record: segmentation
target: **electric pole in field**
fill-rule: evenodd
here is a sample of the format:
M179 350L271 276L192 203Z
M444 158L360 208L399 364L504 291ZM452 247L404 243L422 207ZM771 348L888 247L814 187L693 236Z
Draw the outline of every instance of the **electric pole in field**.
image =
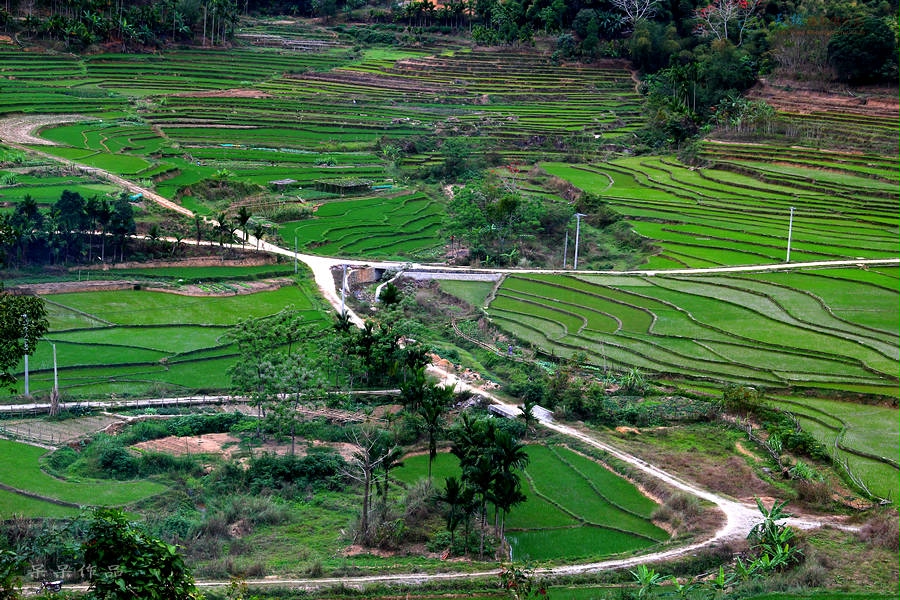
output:
M343 263L342 268L341 293L341 317L345 316L345 301L346 279L347 278L346 271L347 265Z
M580 228L580 218L587 215L581 213L577 213L574 215L576 218L576 233L574 254L573 267L574 271L578 269L578 254L579 250Z
M794 207L790 207L789 227L788 232L787 245L786 262L790 262L791 243L792 233L792 225L793 221Z
M59 400L58 379L57 364L56 345L52 343L53 355L53 361L54 383L50 398L50 416L59 416Z
M24 324L23 328L24 332L24 394L26 398L30 397L29 380L29 359L28 336L28 315L23 313L22 315Z

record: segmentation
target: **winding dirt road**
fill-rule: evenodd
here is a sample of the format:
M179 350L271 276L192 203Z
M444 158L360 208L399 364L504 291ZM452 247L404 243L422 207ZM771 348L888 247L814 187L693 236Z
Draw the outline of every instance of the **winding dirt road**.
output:
M570 575L630 567L640 564L662 561L694 552L709 545L728 540L745 538L754 524L761 519L757 508L700 488L598 439L589 432L546 419L540 422L545 427L593 446L676 488L715 504L724 514L724 525L708 539L654 553L620 559L540 569L536 573L547 576ZM490 273L502 275L513 273L572 273L571 269L561 270L477 269L404 263L391 261L367 261L299 254L248 235L247 243L264 251L302 261L312 270L316 283L325 299L339 312L341 301L334 282L333 269L342 265L367 266L389 270L423 273L439 273L462 279L477 273ZM56 123L76 121L85 118L77 115L58 115L39 119L0 120L0 138L9 146L65 164L89 174L106 179L180 214L193 217L192 212L149 190L108 172L62 159L25 145L48 143L31 135L34 129ZM267 579L247 581L251 587L285 587L310 590L337 585L360 587L375 583L415 585L426 581L495 578L496 570L489 571L428 574L392 574L357 577L289 579ZM697 269L628 271L578 271L582 273L645 277L666 274L731 273L870 265L898 265L899 259L827 261ZM429 365L429 372L459 390L468 389L487 398L492 402L516 409L482 389L474 387L436 365ZM799 528L812 528L833 524L829 520L791 519L788 523ZM197 582L200 587L222 587L228 584L221 582ZM360 317L348 310L351 320L360 327L363 321ZM237 231L236 236L243 239L243 232Z

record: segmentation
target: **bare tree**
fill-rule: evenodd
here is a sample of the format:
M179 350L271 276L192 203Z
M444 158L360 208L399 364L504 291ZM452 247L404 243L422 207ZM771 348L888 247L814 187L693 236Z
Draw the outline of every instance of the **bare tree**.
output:
M349 462L349 466L346 475L362 484L363 489L362 508L357 536L357 541L366 546L370 545L372 537L370 518L372 511L372 491L375 472L387 458L393 456L396 451L396 445L392 442L392 437L384 430L370 423L364 423L350 433L350 439L357 448Z
M610 0L613 6L624 13L625 20L632 26L640 20L652 18L656 14L661 0Z
M702 8L695 9L693 16L697 21L696 34L705 37L714 37L718 40L728 40L730 35L735 45L741 46L744 32L755 21L753 20L762 0L713 0L710 4Z

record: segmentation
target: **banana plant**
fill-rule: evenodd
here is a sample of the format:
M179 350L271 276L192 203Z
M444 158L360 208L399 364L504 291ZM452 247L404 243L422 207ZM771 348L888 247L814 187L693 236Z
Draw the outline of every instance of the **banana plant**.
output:
M630 571L635 580L640 586L638 597L643 598L651 596L654 588L660 585L665 578L653 569L642 564L634 571Z
M666 595L684 600L685 600L697 590L701 587L699 584L692 580L686 583L682 583L678 581L677 577L671 575L670 579L671 583L671 591Z

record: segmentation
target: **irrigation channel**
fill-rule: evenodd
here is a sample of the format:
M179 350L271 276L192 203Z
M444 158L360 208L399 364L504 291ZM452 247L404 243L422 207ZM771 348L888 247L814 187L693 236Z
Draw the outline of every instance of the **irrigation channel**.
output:
M632 567L641 564L658 562L685 555L726 540L745 538L754 524L760 519L757 507L703 490L596 438L589 432L555 422L549 417L538 419L542 426L595 447L676 488L715 504L725 514L725 524L711 537L699 542L654 553L604 561L537 569L535 574L551 577L581 574ZM301 254L247 235L247 243L264 251L304 262L311 270L322 295L337 311L346 310L351 321L360 327L364 320L344 306L335 285L333 269L345 267L370 267L421 278L437 278L465 280L493 276L498 278L511 273L539 273L550 274L573 273L571 269L562 270L480 269L394 262L378 262ZM496 578L496 569L488 571L430 574L398 574L357 577L302 579L271 579L251 580L247 582L251 588L278 587L312 590L338 585L360 588L373 584L415 585L430 581ZM679 275L777 271L869 265L900 265L900 258L875 260L846 260L695 269L616 271L580 271L578 273L644 277L662 274ZM26 152L40 155L107 179L166 207L191 217L193 213L147 189L105 171L61 159L7 139L6 144ZM436 365L429 365L428 372L440 378L444 385L452 385L458 390L468 389L509 410L516 411L517 407L504 402L483 389L474 387ZM805 519L791 518L786 523L799 528L811 529L826 525L843 526L832 519ZM199 581L198 587L214 588L227 586L227 582ZM158 399L152 402L177 402L179 399ZM206 398L206 402L221 402L222 398ZM244 233L236 230L235 235L243 239Z

